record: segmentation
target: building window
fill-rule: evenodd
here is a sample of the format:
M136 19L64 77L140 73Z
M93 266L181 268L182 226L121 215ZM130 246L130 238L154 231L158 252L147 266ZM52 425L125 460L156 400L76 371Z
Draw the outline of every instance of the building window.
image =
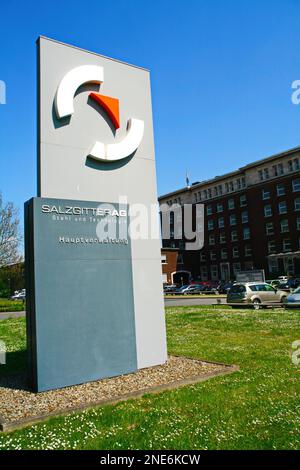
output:
M247 204L247 200L246 195L241 195L240 198L240 207L245 207Z
M283 242L283 251L286 252L290 252L291 250L291 243L290 239L284 239Z
M214 187L214 190L215 196L219 196L222 195L222 185L217 185L219 186Z
M220 243L226 243L226 234L223 232L221 232L220 234L220 238L219 236Z
M238 235L236 230L233 230L231 233L231 241L234 242L238 240Z
M230 216L230 225L232 226L236 225L236 216L237 215L233 214L231 215Z
M216 260L216 253L212 251L210 253L210 259L213 260L211 261Z
M227 249L225 248L224 247L221 251L221 259L227 259Z
M223 204L217 204L217 211L218 213L223 212Z
M161 255L161 260L162 264L167 264L167 259L166 255Z
M270 199L270 191L265 189L262 189L262 198L263 200L267 200Z
M292 184L293 192L297 192L300 191L300 179L296 179L292 181Z
M239 256L239 252L238 247L233 247L232 250L232 254L233 258L238 258Z
M273 173L275 177L283 175L284 171L283 165L284 164L281 163L273 165Z
M250 229L251 228L247 227L243 229L243 239L246 240L250 239Z
M271 223L267 223L266 226L266 234L269 235L273 235L274 233L274 226L273 222L269 222Z
M296 198L294 201L294 205L295 211L299 211L300 209L300 198Z
M272 215L272 209L271 205L265 205L264 208L264 216L267 217L273 216Z
M298 217L296 221L297 230L300 230L300 218Z
M224 228L224 217L222 217L218 219L218 227L220 228Z
M234 191L234 185L233 181L229 182L226 182L225 185L225 189L227 193L230 192Z
M240 177L242 178L238 178L236 181L237 190L238 190L242 189L246 187L246 181L245 177Z
M274 240L270 240L269 242L268 240L268 254L272 254L276 252L276 242Z
M216 265L211 265L211 279L214 280L218 280L218 266Z
M285 195L285 185L281 183L282 184L278 184L277 187L277 195L280 196Z
M209 238L209 245L215 245L215 239L214 235L210 235Z
M283 214L287 213L287 206L286 201L282 201L278 204L278 208L279 214Z
M212 197L212 190L210 187L207 191L208 197L210 200Z
M212 210L212 205L207 205L206 209L206 213L207 215L211 215L213 211Z
M270 273L277 273L278 271L278 261L276 257L274 258L270 258L268 263L269 265L269 269Z
M243 223L248 223L249 218L248 215L248 211L243 211L241 215L242 224Z
M206 260L206 254L205 253L201 253L200 256L200 260L201 262L205 262Z
M200 268L200 272L201 280L207 280L207 266L201 266Z
M281 233L284 233L289 232L289 224L287 219L283 219L282 221L281 219L280 225L281 229Z
M299 171L300 167L300 163L299 158L294 158L296 159L290 160L288 161L288 165L289 171Z
M236 275L240 270L241 272L241 263L237 262L235 263L233 263L233 272L235 276L236 276Z
M211 218L209 221L208 219L208 230L213 230L214 228L214 222Z
M217 196L221 196L223 194L223 190L222 185L219 185L214 188L215 194Z
M267 168L262 169L264 170L259 170L258 172L259 180L262 181L269 179L269 169Z
M230 210L235 208L235 203L234 199L229 199L228 202L228 209Z
M250 245L246 245L245 248L245 256L247 257L252 256L252 249Z

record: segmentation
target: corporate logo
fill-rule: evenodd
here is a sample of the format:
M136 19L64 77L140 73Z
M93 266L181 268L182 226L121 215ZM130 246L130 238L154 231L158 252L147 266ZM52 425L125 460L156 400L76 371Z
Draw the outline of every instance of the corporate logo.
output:
M64 76L58 87L55 99L55 106L57 118L61 119L72 116L74 109L73 101L76 92L80 86L88 84L103 84L104 80L104 69L102 66L88 65L84 65L72 69ZM98 141L94 142L89 152L89 156L97 160L104 162L110 162L123 159L133 154L139 146L143 138L144 132L144 121L133 117L127 121L126 128L126 135L121 141L113 143L106 143ZM116 130L120 129L119 99L103 95L92 91L89 96L100 106L105 110Z

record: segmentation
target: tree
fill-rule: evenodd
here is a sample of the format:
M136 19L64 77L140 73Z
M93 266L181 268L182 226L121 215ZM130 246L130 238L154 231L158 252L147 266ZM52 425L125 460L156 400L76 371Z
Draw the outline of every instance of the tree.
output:
M15 263L20 262L21 258L19 251L19 247L21 239L19 231L19 225L18 210L14 206L12 202L3 203L2 195L0 192L0 267L8 266Z

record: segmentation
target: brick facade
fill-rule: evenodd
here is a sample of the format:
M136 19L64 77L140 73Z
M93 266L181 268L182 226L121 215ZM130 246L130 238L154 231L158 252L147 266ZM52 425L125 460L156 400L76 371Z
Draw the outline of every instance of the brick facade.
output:
M204 247L197 251L186 251L184 240L163 240L163 247L177 247L183 260L183 269L191 272L193 278L202 280L233 279L237 270L264 269L267 278L273 278L281 274L300 276L300 147L291 150L248 165L232 173L179 190L159 198L160 205L185 204L204 204L205 209L204 232Z

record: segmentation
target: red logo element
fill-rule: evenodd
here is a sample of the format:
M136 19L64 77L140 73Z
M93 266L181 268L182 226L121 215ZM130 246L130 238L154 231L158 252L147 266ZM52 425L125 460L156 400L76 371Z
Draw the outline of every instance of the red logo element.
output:
M106 96L96 93L92 92L89 96L95 101L102 106L110 118L112 122L116 129L120 128L119 104L120 103L118 99Z

